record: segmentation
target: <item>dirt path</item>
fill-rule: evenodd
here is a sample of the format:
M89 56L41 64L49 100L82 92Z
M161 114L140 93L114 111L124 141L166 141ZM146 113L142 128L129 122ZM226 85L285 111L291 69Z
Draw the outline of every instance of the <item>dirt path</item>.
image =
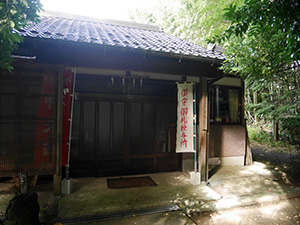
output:
M191 215L191 219L197 224L223 224L227 225L232 224L246 225L251 224L262 224L266 225L273 224L300 224L300 198L289 198L291 199L280 200L278 201L261 204L244 207L239 207L226 210L222 210L217 212L207 212L196 214ZM253 160L261 162L266 163L275 167L283 168L287 168L298 163L300 164L300 160L297 156L287 153L282 153L274 151L268 151L252 148L252 152Z
M254 148L251 149L253 158L254 161L268 162L273 165L282 166L286 166L292 164L295 159L295 155L292 155L288 153L281 153L274 151L267 151Z

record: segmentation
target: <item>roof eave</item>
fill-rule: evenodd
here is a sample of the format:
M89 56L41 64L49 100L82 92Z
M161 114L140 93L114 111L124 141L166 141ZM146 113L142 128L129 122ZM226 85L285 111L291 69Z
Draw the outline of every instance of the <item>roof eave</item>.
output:
M42 63L59 64L67 66L77 66L95 68L102 68L128 70L132 70L154 72L162 72L170 74L178 74L192 76L206 76L214 77L219 76L221 72L219 68L223 60L211 58L195 57L190 55L176 54L147 50L136 48L126 48L118 46L110 46L81 42L73 42L69 41L26 37L21 47L14 53L27 56L37 56L36 62Z

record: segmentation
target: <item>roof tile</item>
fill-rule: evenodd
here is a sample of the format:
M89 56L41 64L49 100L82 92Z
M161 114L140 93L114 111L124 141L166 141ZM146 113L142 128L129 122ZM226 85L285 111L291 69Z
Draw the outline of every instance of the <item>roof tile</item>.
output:
M25 37L41 38L46 39L56 39L74 42L94 43L96 44L110 46L117 46L125 48L141 49L147 51L160 52L168 54L185 55L185 56L210 58L221 59L221 60L226 59L224 55L218 52L211 51L201 46L166 33L161 31L138 26L131 26L103 23L99 22L58 17L40 16L40 23L36 24L30 23L25 27L16 32Z

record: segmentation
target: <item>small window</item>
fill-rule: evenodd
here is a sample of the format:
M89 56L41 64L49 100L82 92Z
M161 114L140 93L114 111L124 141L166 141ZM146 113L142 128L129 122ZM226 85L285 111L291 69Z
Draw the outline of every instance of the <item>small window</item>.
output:
M227 87L221 86L211 86L210 89L210 122L212 123L229 124L237 124L241 123L242 107L241 101L242 97L242 93L240 88Z

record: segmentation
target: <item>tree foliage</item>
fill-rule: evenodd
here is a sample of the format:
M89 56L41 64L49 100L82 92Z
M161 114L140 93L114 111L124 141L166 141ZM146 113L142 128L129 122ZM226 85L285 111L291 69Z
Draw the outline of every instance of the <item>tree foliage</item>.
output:
M264 36L266 33L266 37L271 33L276 33L278 30L282 35L280 39L275 40L277 45L284 45L286 48L277 55L277 62L279 63L284 62L288 64L292 62L300 59L300 2L297 0L245 0L244 4L239 5L231 4L225 9L224 18L232 22L226 31L222 35L216 34L215 39L219 41L228 41L231 36L243 37L244 34L247 37L253 37Z
M257 117L266 121L275 120L281 124L282 137L291 140L300 140L300 100L299 96L300 90L299 60L300 48L300 30L299 26L300 18L299 0L222 0L218 1L204 0L178 0L173 2L168 1L158 7L155 12L140 12L140 22L154 23L163 27L165 31L185 39L190 39L194 42L206 46L208 42L217 41L225 48L226 61L222 64L222 69L227 73L235 74L244 78L247 91L246 95L248 115L253 118Z
M224 15L226 19L231 21L231 24L223 34L214 36L215 40L224 41L226 48L225 52L227 60L222 67L226 72L240 75L245 79L247 87L250 91L259 93L259 101L255 104L247 104L249 110L254 109L254 113L265 120L274 120L280 123L282 133L281 137L300 144L300 132L299 128L300 120L300 69L299 65L300 49L300 30L299 23L300 19L299 2L292 0L281 1L259 0L247 0L241 6L231 5L225 9Z
M19 43L23 42L23 38L14 31L26 26L27 22L38 22L38 17L37 13L41 10L42 4L41 6L40 0L1 0L0 3L0 69L6 69L11 70L12 68L11 64L12 60L11 55L13 51L17 48Z
M214 37L213 35L220 34L230 25L229 21L224 20L222 10L230 3L234 3L239 6L244 0L221 0L217 1L211 0L166 0L158 3L154 11L149 11L146 9L142 10L138 10L131 14L132 20L143 23L159 25L166 32L182 38L191 40L196 43L204 46L208 45L206 39Z

